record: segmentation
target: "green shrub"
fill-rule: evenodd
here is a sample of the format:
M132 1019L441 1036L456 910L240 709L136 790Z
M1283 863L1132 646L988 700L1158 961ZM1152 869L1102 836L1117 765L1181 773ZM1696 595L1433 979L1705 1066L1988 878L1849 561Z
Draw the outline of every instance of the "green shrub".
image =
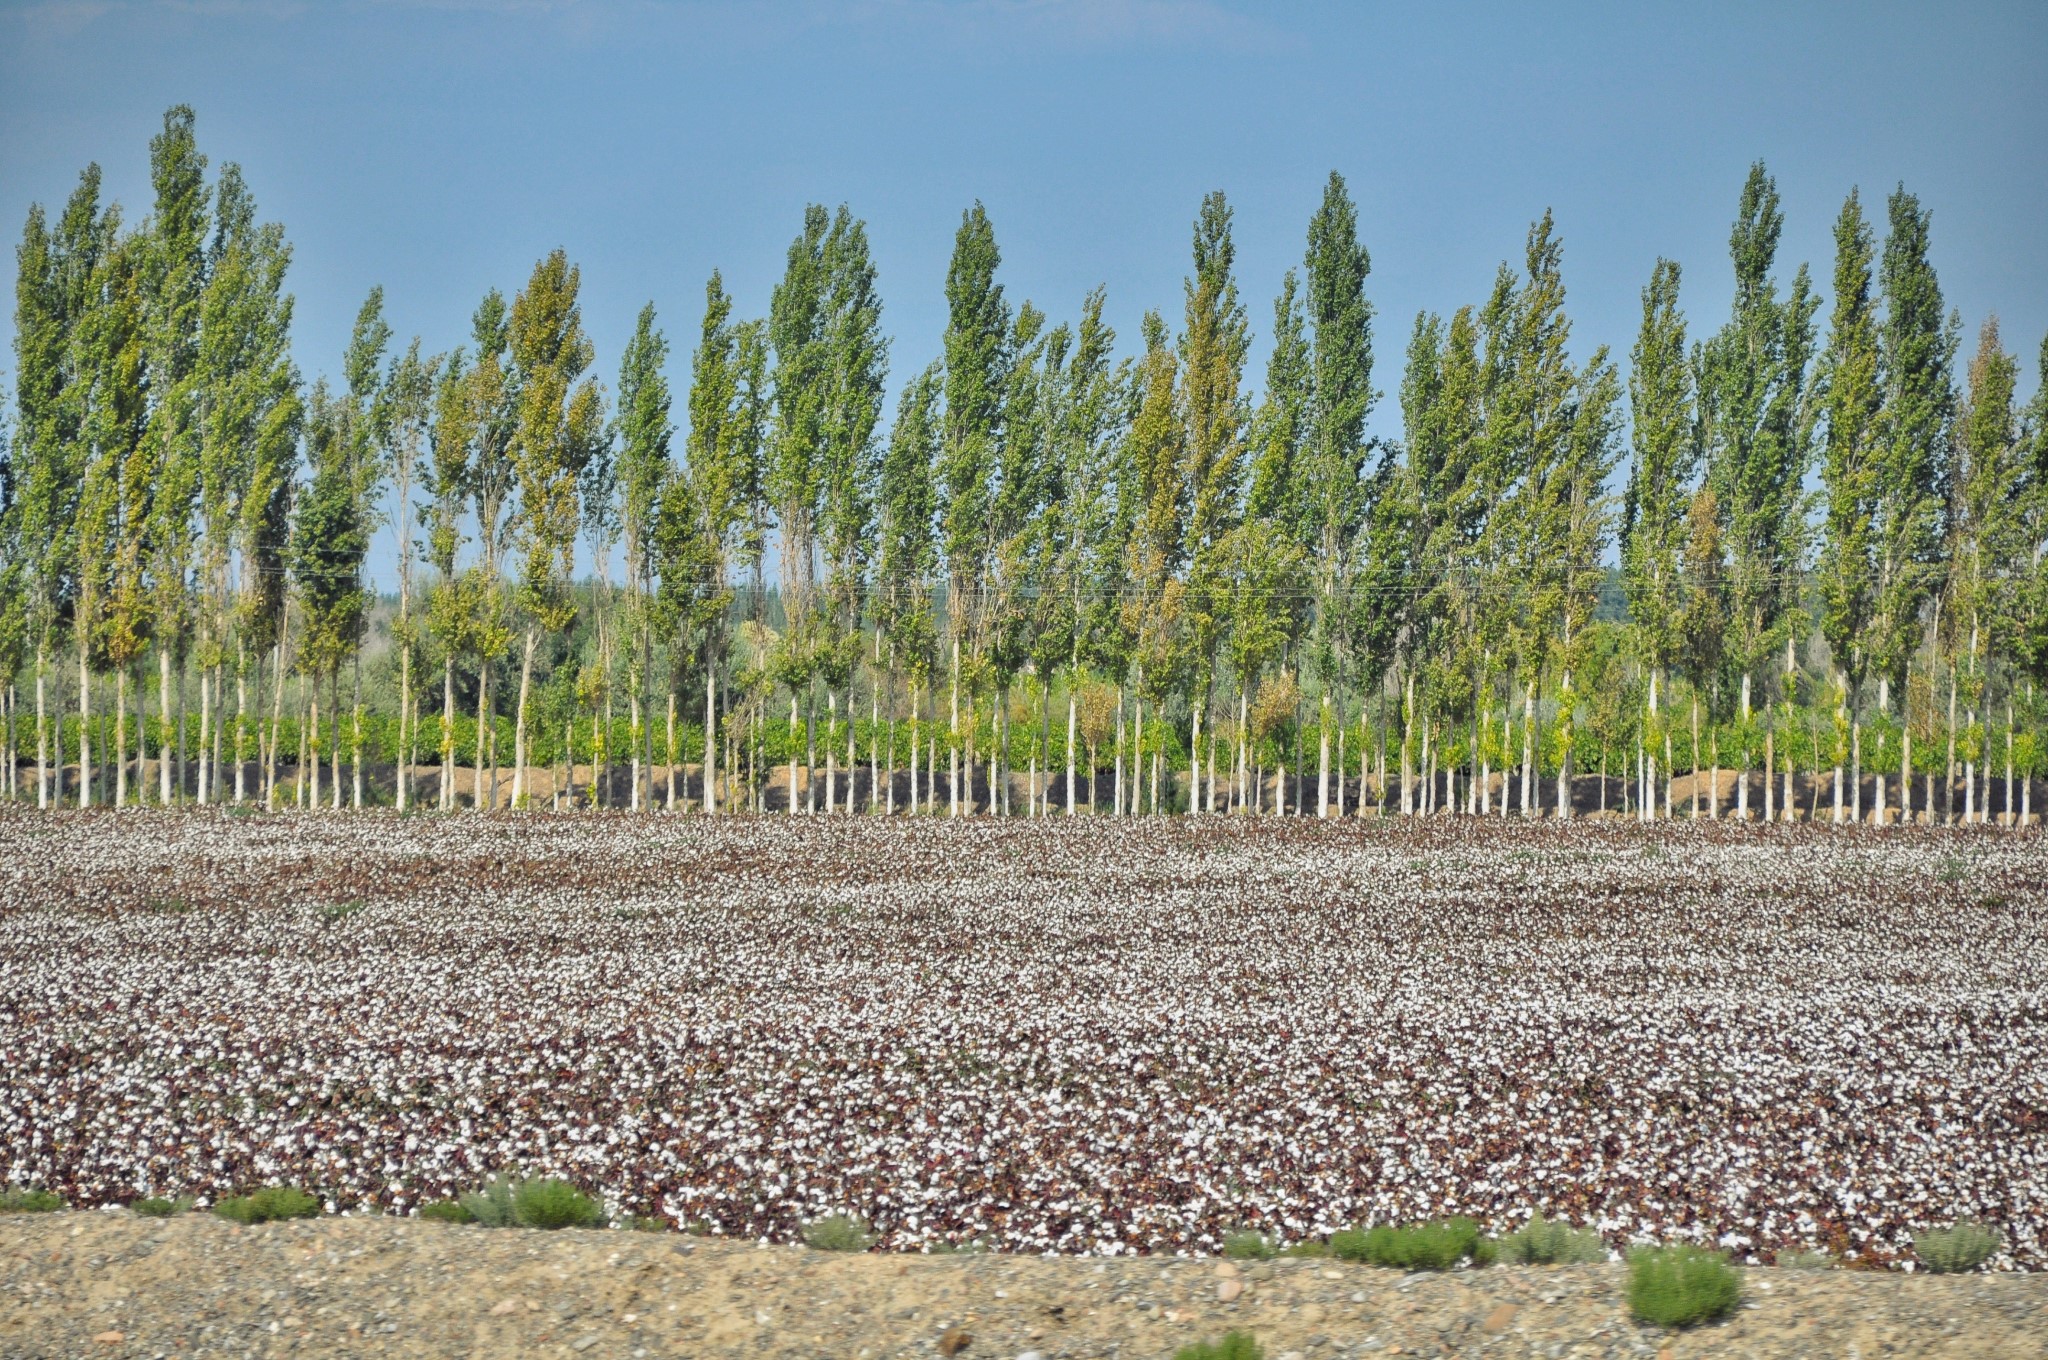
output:
M225 1198L213 1207L216 1215L247 1225L279 1220L316 1217L321 1213L321 1202L317 1197L303 1190L291 1187L264 1187L246 1196Z
M1497 1246L1498 1259L1509 1263L1532 1264L1578 1264L1599 1262L1606 1260L1606 1247L1597 1232L1573 1228L1568 1222L1547 1219L1537 1212L1525 1226L1500 1237Z
M1446 1271L1470 1256L1480 1265L1491 1259L1491 1247L1483 1244L1476 1221L1462 1216L1418 1225L1399 1226L1379 1225L1363 1230L1346 1230L1331 1235L1329 1252L1341 1259L1409 1270Z
M1240 1230L1225 1234L1222 1245L1223 1255L1231 1260L1262 1260L1271 1258L1274 1254L1274 1249L1270 1241L1260 1233L1250 1230Z
M1638 1249L1629 1254L1627 1294L1631 1311L1639 1320L1667 1327L1686 1327L1719 1318L1734 1309L1741 1297L1741 1277L1720 1253L1689 1245Z
M1176 1352L1175 1360L1263 1360L1264 1352L1248 1332L1233 1331L1214 1343L1198 1343L1183 1347Z
M601 1205L566 1181L555 1178L521 1180L513 1187L511 1196L513 1221L519 1226L549 1230L571 1227L600 1227L605 1221Z
M2002 1245L2002 1236L1997 1229L1976 1221L1962 1220L1948 1229L1931 1230L1917 1235L1914 1240L1914 1250L1920 1261L1935 1273L1964 1273L1974 1270L1992 1256Z
M650 1232L664 1232L668 1230L669 1224L667 1218L657 1215L644 1215L626 1214L620 1218L618 1226L629 1231Z
M439 1200L425 1203L418 1207L417 1216L423 1220L460 1224L476 1223L475 1215L458 1200Z
M38 1213L59 1211L66 1207L62 1198L51 1192L41 1189L9 1187L0 1191L0 1213Z
M488 1178L478 1191L466 1193L457 1197L458 1206L470 1215L470 1221L489 1228L511 1227L514 1221L512 1202L514 1183L510 1178L499 1175Z
M806 1244L818 1251L865 1252L873 1243L874 1239L865 1222L857 1217L845 1214L835 1214L817 1220L804 1227L803 1238Z
M175 1198L149 1197L135 1201L129 1206L133 1212L146 1217L166 1218L186 1213L193 1205L193 1199L189 1195Z
M1778 1252L1775 1256L1774 1263L1778 1268L1806 1270L1831 1269L1837 1264L1836 1257L1825 1251L1790 1250Z

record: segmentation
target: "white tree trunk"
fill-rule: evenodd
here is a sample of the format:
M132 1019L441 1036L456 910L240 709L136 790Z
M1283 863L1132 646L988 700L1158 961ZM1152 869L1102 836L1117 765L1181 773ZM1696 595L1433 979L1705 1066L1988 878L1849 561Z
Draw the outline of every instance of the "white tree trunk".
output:
M703 786L703 807L706 815L714 815L719 811L715 773L716 687L715 670L707 664L704 729L705 740Z

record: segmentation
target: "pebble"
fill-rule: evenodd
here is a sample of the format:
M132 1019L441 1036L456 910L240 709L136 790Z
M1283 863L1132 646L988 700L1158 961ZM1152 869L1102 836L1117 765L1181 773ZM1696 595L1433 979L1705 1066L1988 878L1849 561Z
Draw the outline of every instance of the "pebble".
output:
M1243 1293L1244 1287L1242 1280L1234 1278L1226 1278L1220 1282L1217 1288L1217 1297L1220 1302L1228 1303L1237 1299Z

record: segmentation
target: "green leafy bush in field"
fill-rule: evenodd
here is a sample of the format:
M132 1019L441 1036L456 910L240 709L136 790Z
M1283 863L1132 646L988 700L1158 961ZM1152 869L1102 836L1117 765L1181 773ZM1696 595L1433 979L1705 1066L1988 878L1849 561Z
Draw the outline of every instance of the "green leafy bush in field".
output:
M1722 1254L1691 1245L1636 1249L1628 1257L1627 1297L1632 1312L1639 1320L1667 1327L1688 1327L1724 1316L1735 1308L1741 1297L1740 1276Z
M1223 1237L1223 1254L1226 1258L1236 1260L1267 1260L1274 1255L1274 1248L1268 1239L1256 1231L1241 1230L1228 1233Z
M1784 1269L1813 1270L1834 1268L1838 1259L1830 1253L1822 1251L1792 1250L1775 1253L1774 1263L1776 1267Z
M547 1230L575 1227L593 1228L603 1226L605 1219L601 1204L566 1181L554 1178L520 1180L512 1189L512 1221L519 1226Z
M437 1200L420 1205L417 1210L417 1217L430 1221L463 1224L476 1223L474 1215L458 1200Z
M1974 1270L1995 1254L2002 1244L2002 1236L1997 1229L1973 1220L1963 1220L1947 1229L1932 1230L1917 1235L1914 1240L1915 1255L1934 1273L1966 1273Z
M245 1196L227 1198L215 1205L213 1212L217 1215L245 1225L281 1220L316 1217L321 1213L321 1202L316 1196L295 1187L265 1187Z
M46 1190L16 1187L8 1187L0 1192L0 1213L31 1213L54 1212L66 1208L62 1198Z
M1604 1261L1607 1255L1605 1244L1596 1232L1574 1228L1567 1222L1547 1219L1539 1212L1523 1227L1500 1237L1495 1248L1498 1259L1509 1263L1526 1264L1580 1264Z
M469 1215L468 1221L490 1228L513 1226L513 1202L514 1183L509 1177L498 1175L488 1178L478 1190L457 1196L457 1205Z
M174 1198L149 1197L135 1201L129 1206L133 1212L146 1217L165 1218L183 1214L193 1206L193 1199L187 1195Z
M1483 1242L1477 1222L1465 1216L1408 1226L1380 1225L1361 1230L1345 1230L1331 1235L1329 1252L1341 1259L1409 1270L1446 1271L1470 1256L1480 1265L1491 1259L1491 1244Z
M835 1214L816 1220L805 1227L803 1237L806 1244L817 1250L847 1252L864 1252L873 1244L874 1238L865 1222L859 1218L848 1214Z
M1175 1360L1264 1360L1264 1352L1248 1332L1234 1331L1215 1342L1194 1344L1180 1348L1176 1353Z

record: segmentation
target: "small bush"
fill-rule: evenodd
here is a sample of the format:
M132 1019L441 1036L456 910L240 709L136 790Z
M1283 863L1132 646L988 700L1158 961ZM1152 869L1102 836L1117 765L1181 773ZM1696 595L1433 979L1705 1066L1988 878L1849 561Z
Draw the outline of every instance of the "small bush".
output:
M321 1213L321 1202L314 1195L293 1187L265 1187L245 1196L227 1198L215 1205L213 1212L217 1215L245 1225L281 1220L316 1217Z
M1914 1240L1915 1253L1923 1264L1934 1273L1964 1273L1977 1269L2002 1246L2002 1236L1998 1230L1980 1222L1964 1219L1948 1229L1931 1230L1917 1235Z
M1242 1230L1225 1234L1222 1245L1223 1255L1231 1260L1264 1260L1274 1256L1274 1248L1268 1239L1256 1231Z
M189 1195L175 1198L149 1197L137 1200L130 1205L131 1210L138 1215L155 1218L166 1218L182 1214L190 1210L194 1201Z
M457 1197L457 1206L468 1213L470 1221L485 1227L498 1228L511 1226L514 1222L512 1204L513 1182L505 1176L493 1176L485 1181L478 1191L463 1194Z
M1509 1263L1532 1264L1579 1264L1600 1262L1606 1260L1606 1248L1600 1236L1591 1230L1576 1229L1566 1222L1546 1219L1539 1212L1523 1227L1500 1237L1497 1246L1498 1259Z
M625 1230L643 1232L664 1232L668 1230L669 1224L667 1218L657 1215L643 1215L627 1214L620 1218L618 1225Z
M874 1239L865 1222L857 1217L845 1214L835 1214L812 1222L804 1228L803 1237L806 1244L817 1250L847 1252L865 1252L872 1244Z
M514 1186L511 1197L513 1221L520 1226L549 1230L571 1227L600 1227L606 1221L599 1203L567 1182L556 1178L522 1180Z
M1214 1343L1198 1343L1183 1347L1176 1352L1175 1360L1263 1360L1264 1352L1248 1332L1233 1331Z
M62 1198L51 1192L41 1189L10 1187L0 1191L0 1213L38 1213L59 1211L66 1207Z
M1667 1327L1687 1327L1719 1318L1734 1309L1741 1297L1741 1277L1720 1253L1685 1245L1656 1248L1642 1248L1630 1253L1627 1295L1632 1312L1639 1320Z
M475 1216L458 1200L439 1200L428 1202L419 1206L416 1213L419 1218L430 1221L460 1224L470 1224L476 1222Z
M1782 1269L1815 1270L1832 1268L1838 1263L1833 1255L1824 1251L1791 1250L1778 1252L1774 1259L1775 1266Z
M1380 1225L1364 1230L1347 1230L1331 1235L1329 1251L1340 1259L1408 1270L1446 1271L1468 1257L1490 1259L1490 1248L1483 1246L1477 1222L1465 1217L1407 1226Z

